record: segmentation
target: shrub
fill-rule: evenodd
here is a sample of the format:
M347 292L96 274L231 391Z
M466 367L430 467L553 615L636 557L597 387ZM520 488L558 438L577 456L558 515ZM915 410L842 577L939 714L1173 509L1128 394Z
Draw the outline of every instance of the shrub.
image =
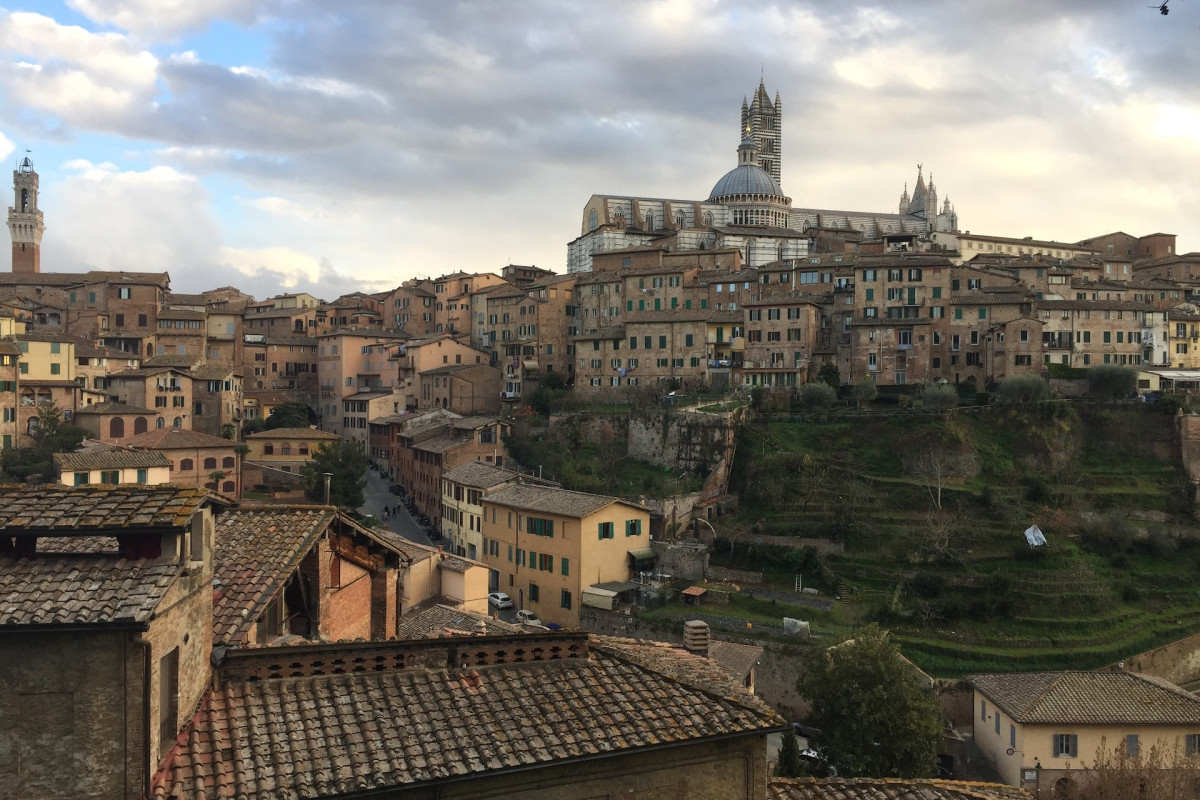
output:
M1108 399L1117 399L1131 396L1136 390L1137 380L1136 372L1128 367L1110 364L1103 364L1090 368L1087 375L1090 395Z
M827 362L818 370L817 380L826 384L836 391L841 386L840 375L837 367L835 364Z
M1012 405L1025 405L1047 400L1050 396L1049 384L1038 375L1020 375L1003 380L992 397L997 404Z
M876 384L869 375L864 375L854 386L854 392L855 402L860 408L872 402L878 394L878 390Z
M798 389L798 404L802 410L811 412L828 410L837 402L837 393L835 389L823 382L806 383Z
M959 398L958 393L953 387L947 384L932 385L925 388L920 395L922 405L925 409L940 411L948 410L957 406Z

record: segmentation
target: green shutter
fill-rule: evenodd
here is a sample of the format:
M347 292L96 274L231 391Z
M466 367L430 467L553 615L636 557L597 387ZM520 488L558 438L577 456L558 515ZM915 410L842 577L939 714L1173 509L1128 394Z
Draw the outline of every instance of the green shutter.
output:
M563 557L560 559L561 563L561 573L564 577L569 575L569 560L567 557Z

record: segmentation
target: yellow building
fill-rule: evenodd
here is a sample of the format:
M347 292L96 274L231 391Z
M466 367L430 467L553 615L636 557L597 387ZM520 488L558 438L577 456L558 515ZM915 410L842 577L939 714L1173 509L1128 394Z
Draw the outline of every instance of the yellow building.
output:
M248 449L243 459L246 463L298 475L311 460L313 454L320 445L337 441L341 438L335 434L313 428L278 428L251 434L245 437L245 444Z
M98 485L158 485L170 482L170 461L163 452L155 450L134 450L100 444L77 452L69 453L56 453L53 457L60 483L65 486Z
M968 678L973 687L974 740L984 755L995 766L1004 783L1024 788L1035 796L1060 796L1094 761L1101 747L1111 753L1117 746L1130 755L1147 752L1156 745L1183 758L1200 757L1200 698L1162 679L1140 673L1065 671L1055 672L973 675Z
M521 483L498 490L482 498L482 560L492 571L492 589L508 593L517 607L532 610L542 621L577 628L581 593L586 587L604 582L629 580L634 554L649 547L649 510L618 498Z

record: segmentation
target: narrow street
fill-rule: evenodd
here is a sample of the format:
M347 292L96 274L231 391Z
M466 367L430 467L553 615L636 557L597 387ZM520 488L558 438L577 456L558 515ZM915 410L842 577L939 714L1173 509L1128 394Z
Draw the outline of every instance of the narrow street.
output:
M389 492L390 483L375 470L368 470L366 486L364 490L365 502L359 509L360 513L373 515L389 529L414 542L425 545L433 545L425 531L408 513L403 504L403 499ZM382 510L385 505L393 511L387 520L383 520Z

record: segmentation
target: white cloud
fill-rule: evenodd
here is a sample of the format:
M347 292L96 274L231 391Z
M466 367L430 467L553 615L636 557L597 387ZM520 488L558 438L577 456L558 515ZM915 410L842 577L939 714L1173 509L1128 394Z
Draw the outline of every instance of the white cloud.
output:
M261 4L256 0L67 0L68 5L98 24L114 27L141 35L174 35L184 31L200 29L217 19L232 19L243 24L253 20L256 8Z
M47 16L25 12L0 14L0 58L12 59L7 63L0 62L0 78L3 82L3 93L17 104L54 115L70 125L111 125L113 120L152 102L155 93L158 61L152 53L138 48L120 34L91 32L77 26L62 25Z

